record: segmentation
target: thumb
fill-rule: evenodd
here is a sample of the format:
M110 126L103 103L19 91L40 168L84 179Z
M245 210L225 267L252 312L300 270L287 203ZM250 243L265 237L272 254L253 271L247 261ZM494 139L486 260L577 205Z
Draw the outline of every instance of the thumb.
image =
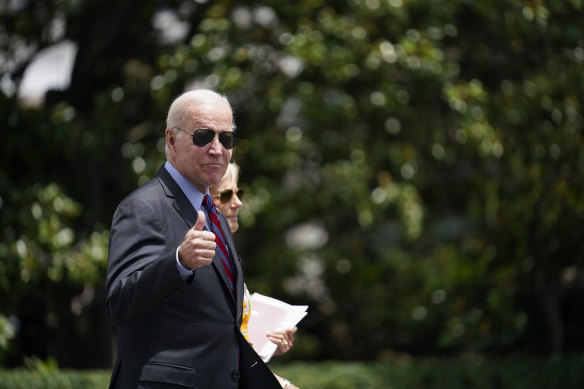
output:
M206 222L206 218L204 212L202 211L198 211L198 215L197 220L194 226L193 225L193 229L198 231L202 231L205 226Z

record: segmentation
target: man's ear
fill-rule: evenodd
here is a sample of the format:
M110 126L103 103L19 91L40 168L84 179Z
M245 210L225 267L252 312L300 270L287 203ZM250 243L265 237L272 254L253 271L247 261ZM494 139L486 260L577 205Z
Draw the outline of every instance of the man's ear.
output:
M174 146L176 139L176 133L171 128L167 128L165 132L165 134L166 142L169 148Z

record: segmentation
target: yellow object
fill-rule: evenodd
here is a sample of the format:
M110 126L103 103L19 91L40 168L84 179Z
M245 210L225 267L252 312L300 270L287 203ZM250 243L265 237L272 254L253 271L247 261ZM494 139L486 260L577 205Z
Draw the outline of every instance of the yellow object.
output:
M243 306L242 323L240 329L240 331L245 338L249 343L248 324L251 313L251 296L246 284L244 284L244 297Z

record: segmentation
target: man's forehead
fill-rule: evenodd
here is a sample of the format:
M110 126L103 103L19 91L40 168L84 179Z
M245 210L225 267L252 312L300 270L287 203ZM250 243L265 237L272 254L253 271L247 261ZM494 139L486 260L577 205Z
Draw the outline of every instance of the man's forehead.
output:
M224 131L226 130L230 130L232 126L232 114L230 108L226 105L222 107L206 104L204 105L190 107L184 118L187 125L198 128L206 128L219 129Z

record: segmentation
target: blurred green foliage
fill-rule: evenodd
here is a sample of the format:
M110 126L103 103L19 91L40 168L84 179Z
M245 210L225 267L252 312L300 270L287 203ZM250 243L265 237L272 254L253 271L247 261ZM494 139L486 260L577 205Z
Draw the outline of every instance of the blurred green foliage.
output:
M584 218L584 162L582 102L584 98L584 6L581 1L362 0L277 2L231 1L128 1L120 5L56 0L0 8L0 49L4 59L0 112L4 125L0 137L0 356L15 365L23 355L55 356L64 365L98 367L110 360L102 297L109 222L117 203L130 191L153 176L164 161L164 119L171 100L186 88L207 87L228 94L241 138L233 159L242 166L240 184L248 190L236 239L251 290L311 307L288 359L379 359L396 350L421 355L447 355L465 353L560 353L584 348L584 316L578 306L584 292L584 249L579 228ZM30 107L15 94L34 52L60 41L72 41L79 47L69 88L48 92L42 106ZM85 362L74 356L80 349L63 347L63 323L69 323L69 341L85 342L85 349L104 358Z
M293 362L285 365L272 367L277 374L288 379L300 388L355 389L361 388L365 389L436 388L464 389L469 388L484 389L495 388L526 389L534 387L541 388L578 388L584 381L580 367L583 361L581 356L570 355L560 358L524 358L520 359L502 358L496 361L470 358L436 360L432 359L397 360L390 362L360 362L342 363L329 361L316 363Z
M388 362L340 362L326 361L314 363L296 362L273 366L274 371L279 375L288 379L299 388L328 389L397 389L414 388L441 389L445 388L460 389L472 388L483 389L497 388L504 389L527 389L535 387L545 389L561 388L570 389L581 388L584 381L584 375L581 368L583 361L582 356L569 355L563 357L553 358L502 359L498 361L463 359L428 360L424 359L407 360ZM46 389L79 388L90 389L107 387L111 372L102 370L79 371L55 369L32 361L25 369L0 370L0 389Z

